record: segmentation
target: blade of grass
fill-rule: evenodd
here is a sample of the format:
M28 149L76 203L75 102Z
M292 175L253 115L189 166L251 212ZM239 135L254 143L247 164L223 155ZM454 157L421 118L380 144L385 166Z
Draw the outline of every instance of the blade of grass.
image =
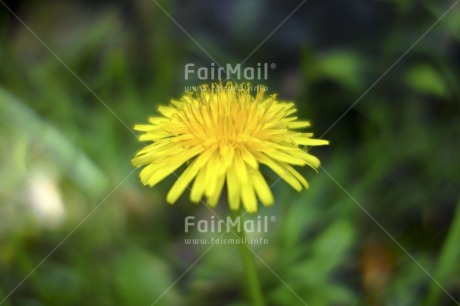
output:
M458 273L460 253L460 198L457 204L456 213L451 224L450 228L436 266L436 269L433 277L438 280L440 284L445 284L449 278ZM438 284L432 282L429 288L427 296L424 303L424 306L429 306L440 305L439 302L440 297L443 292ZM459 301L455 301L457 305L460 305ZM451 295L450 298L454 299Z

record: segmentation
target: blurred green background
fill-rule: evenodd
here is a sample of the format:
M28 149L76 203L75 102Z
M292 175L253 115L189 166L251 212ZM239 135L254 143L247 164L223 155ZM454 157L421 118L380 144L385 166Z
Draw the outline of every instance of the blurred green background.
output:
M459 305L460 297L460 152L460 4L445 0L317 1L282 1L241 0L229 1L163 0L107 1L10 1L0 0L0 305L49 305L249 305L240 258L233 246L186 245L183 240L195 234L184 233L184 216L210 217L207 207L189 204L187 192L174 207L165 203L165 194L175 178L171 178L152 189L143 187L129 161L142 146L129 128L155 114L157 106L181 95L185 86L201 84L198 79L184 80L184 65L210 66L214 59L221 65L243 62L249 67L262 63L276 63L264 84L283 99L293 99L299 107L299 117L312 120L315 136L323 135L332 145L311 150L323 161L319 175L308 169L301 170L311 184L311 189L298 194L281 181L274 186L277 203L272 209L260 208L260 214L278 218L265 236L270 243L253 247L262 261L256 260L267 305ZM225 217L226 207L220 204L215 213ZM275 31L296 8L295 12Z

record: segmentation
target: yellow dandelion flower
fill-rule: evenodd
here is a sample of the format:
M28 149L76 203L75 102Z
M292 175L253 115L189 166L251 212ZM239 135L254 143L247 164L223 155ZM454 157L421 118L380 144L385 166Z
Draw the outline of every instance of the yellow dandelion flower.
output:
M305 147L312 146L327 145L329 141L312 138L313 134L300 132L297 130L311 126L308 121L298 121L294 114L297 110L292 102L277 101L276 95L264 96L264 88L258 86L255 96L251 94L252 84L234 84L229 82L224 84L201 85L195 93L187 93L178 101L172 100L170 106L160 106L158 110L163 116L149 118L149 124L134 126L135 130L143 132L139 140L153 142L140 150L132 161L135 167L145 166L140 173L141 182L152 187L185 164L185 168L167 194L167 201L173 205L193 180L189 199L197 204L205 197L209 206L214 207L218 203L222 190L226 184L229 205L231 210L238 210L241 202L248 213L256 212L258 199L266 206L273 204L274 200L271 190L260 170L260 164L266 165L297 191L301 191L303 187L308 188L308 182L292 167L308 165L316 170L321 162L314 156L306 152Z

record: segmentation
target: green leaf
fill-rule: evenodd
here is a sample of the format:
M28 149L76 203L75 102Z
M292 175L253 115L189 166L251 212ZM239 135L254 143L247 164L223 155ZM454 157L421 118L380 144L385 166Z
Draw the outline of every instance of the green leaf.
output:
M328 78L346 87L348 87L354 90L360 90L362 87L362 80L361 76L362 66L362 60L358 54L346 51L340 51L338 52L329 53L318 59L316 70L319 77L323 77Z
M150 305L155 302L157 306L166 305L180 305L177 289L171 286L174 282L173 277L165 262L142 250L138 249L131 249L123 254L115 265L113 276L117 292L121 299L120 305Z
M424 94L436 96L441 97L445 97L447 93L447 90L445 82L441 75L431 66L427 65L418 65L411 68L405 75L405 80L408 86L414 90Z

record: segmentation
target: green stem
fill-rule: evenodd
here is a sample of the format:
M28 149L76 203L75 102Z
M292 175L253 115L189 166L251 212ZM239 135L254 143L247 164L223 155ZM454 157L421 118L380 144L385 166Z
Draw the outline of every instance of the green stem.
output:
M246 242L246 234L243 227L241 222L240 231L234 230L240 240L241 243L238 244L239 252L241 256L247 277L247 281L250 295L252 301L251 305L256 306L263 306L265 305L262 294L260 283L258 278L255 264L253 254L249 248L250 246L242 242ZM242 218L239 212L232 211L232 216L233 220L238 218Z
M457 204L456 213L451 223L450 228L439 257L433 276L439 283L431 282L424 305L427 306L439 305L439 300L440 296L443 292L441 290L440 284L446 284L446 281L452 276L457 273L455 268L458 263L458 259L460 255L460 199Z

